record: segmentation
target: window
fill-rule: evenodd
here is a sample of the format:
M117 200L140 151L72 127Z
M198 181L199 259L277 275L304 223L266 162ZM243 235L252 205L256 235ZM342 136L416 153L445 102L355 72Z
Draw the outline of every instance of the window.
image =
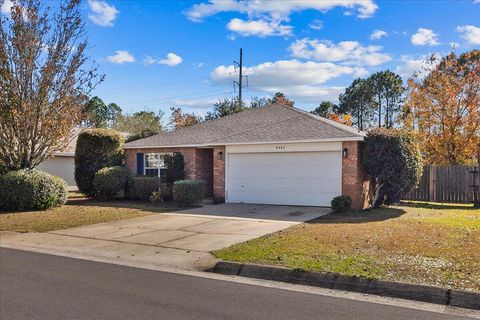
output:
M162 182L164 181L165 177L166 170L165 165L163 159L163 154L159 153L146 153L144 156L144 175L149 176L155 176L159 177Z

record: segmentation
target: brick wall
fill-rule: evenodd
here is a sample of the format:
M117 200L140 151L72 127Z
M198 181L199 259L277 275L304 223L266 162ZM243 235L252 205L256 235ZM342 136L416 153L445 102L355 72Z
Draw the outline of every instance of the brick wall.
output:
M216 203L220 203L225 201L225 160L226 156L225 151L225 147L223 146L213 148L213 191L214 199Z
M343 168L342 173L342 194L350 196L352 199L352 209L362 209L367 207L370 195L369 190L369 178L363 167L361 159L361 149L362 143L358 141L349 141L347 142L343 142L343 148L347 148L347 157L343 159L342 164Z
M213 194L216 203L225 202L225 146L219 146L212 149L180 148L164 148L132 149L125 149L125 165L134 175L136 172L136 154L140 152L143 153L156 153L179 152L184 156L186 177L188 179L201 179L207 181L207 194ZM348 156L342 160L342 194L350 196L353 202L351 206L355 209L361 209L367 207L370 199L369 186L369 178L364 171L361 159L361 142L355 141L343 142L343 148L347 148Z

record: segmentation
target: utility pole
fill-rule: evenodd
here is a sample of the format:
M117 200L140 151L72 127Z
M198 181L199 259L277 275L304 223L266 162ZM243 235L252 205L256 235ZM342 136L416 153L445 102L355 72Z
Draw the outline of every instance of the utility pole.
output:
M235 84L238 86L239 90L238 98L240 106L242 106L242 97L243 81L243 77L246 77L247 79L247 87L248 85L248 76L244 76L243 73L243 50L244 49L240 48L240 57L239 62L235 61L233 62L234 64L234 68L238 67L239 69L239 76L238 81L233 81L235 86Z

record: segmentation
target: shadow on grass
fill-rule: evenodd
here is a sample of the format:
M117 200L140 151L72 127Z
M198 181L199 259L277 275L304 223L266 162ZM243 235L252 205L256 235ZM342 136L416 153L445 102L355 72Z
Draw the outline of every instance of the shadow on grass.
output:
M349 224L374 222L383 221L399 217L407 212L403 209L395 208L379 208L377 209L368 210L360 211L355 211L348 213L335 213L329 214L308 222L306 223L313 224L333 224L344 223Z
M479 208L475 208L472 204L463 204L441 203L428 202L410 201L403 201L398 205L401 206L405 207L422 208L428 209L445 210L451 210L455 209L460 210L479 210Z

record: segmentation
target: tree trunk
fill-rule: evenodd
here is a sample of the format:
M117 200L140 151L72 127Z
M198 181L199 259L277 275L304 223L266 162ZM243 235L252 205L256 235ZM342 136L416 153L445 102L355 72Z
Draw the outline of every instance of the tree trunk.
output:
M383 184L378 182L378 178L377 180L373 181L374 189L375 189L374 196L371 207L373 210L373 208L377 208L381 206L383 202L384 193L382 192Z

